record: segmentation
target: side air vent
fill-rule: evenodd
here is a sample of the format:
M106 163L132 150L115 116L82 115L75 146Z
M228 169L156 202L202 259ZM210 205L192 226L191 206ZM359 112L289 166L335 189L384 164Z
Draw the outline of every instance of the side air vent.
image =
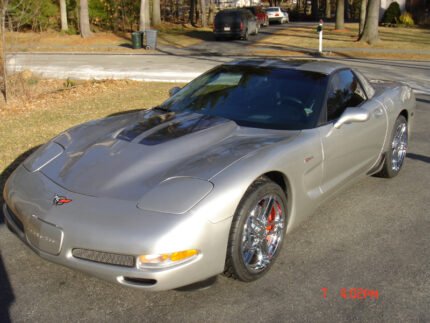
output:
M136 278L129 277L125 277L123 278L125 282L137 285L147 286L151 286L156 284L158 282L154 279Z
M135 257L130 255L126 255L97 251L85 249L72 249L72 253L75 258L100 263L125 267L135 267Z

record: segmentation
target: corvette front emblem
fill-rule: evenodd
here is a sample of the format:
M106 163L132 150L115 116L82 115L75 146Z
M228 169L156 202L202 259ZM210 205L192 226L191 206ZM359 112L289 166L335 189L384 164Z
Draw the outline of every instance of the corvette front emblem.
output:
M63 196L55 195L54 199L53 200L53 204L57 206L58 206L72 202L72 200L67 198Z

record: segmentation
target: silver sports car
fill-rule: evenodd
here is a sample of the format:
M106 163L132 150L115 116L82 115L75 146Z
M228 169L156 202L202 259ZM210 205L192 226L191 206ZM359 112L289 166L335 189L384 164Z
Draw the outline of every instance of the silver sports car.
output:
M403 165L415 109L415 96L407 85L391 82L370 82L360 73L337 63L307 60L244 60L218 66L183 87L172 89L169 100L154 108L88 122L65 131L40 148L12 173L5 186L3 211L9 228L36 253L47 260L123 285L150 290L163 290L177 288L221 274L243 281L254 281L269 271L279 254L286 234L315 211L318 205L344 186L365 175L396 176Z

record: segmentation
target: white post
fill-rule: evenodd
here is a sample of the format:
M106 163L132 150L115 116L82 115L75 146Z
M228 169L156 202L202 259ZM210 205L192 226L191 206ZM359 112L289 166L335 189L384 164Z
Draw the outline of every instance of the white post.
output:
M322 19L320 19L319 24L317 28L317 31L319 35L319 53L322 53L322 49L323 33L323 23L324 23Z

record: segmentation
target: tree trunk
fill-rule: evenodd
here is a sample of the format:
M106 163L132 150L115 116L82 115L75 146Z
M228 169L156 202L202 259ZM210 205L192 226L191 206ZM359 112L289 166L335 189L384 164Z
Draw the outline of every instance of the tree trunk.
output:
M344 16L345 12L344 7L344 0L337 0L336 13L336 17L335 30L340 30L344 29Z
M157 25L161 24L160 5L160 0L153 0L153 19L152 21L153 25Z
M207 21L206 4L206 0L200 0L201 12L202 12L201 15L202 25L203 27L207 27L208 25Z
M347 22L351 21L351 7L352 7L350 2L348 1L350 0L345 0L345 19Z
M149 29L150 25L149 12L149 0L141 0L140 12L139 29L141 31L145 31L143 30Z
M212 24L214 23L214 19L215 15L216 7L214 3L214 0L210 0L209 16L208 20L209 24L213 25Z
M369 0L368 4L367 9L366 17L364 26L363 31L358 41L369 43L371 45L379 40L378 27L379 18L380 0Z
M88 0L80 0L80 33L83 38L86 38L92 36L92 33L90 28L89 15L88 4Z
M68 29L67 13L66 0L60 0L60 4L61 20L61 30L63 31L67 31Z
M359 31L358 39L359 38L360 38L363 32L366 16L367 0L361 0L360 11Z
M194 26L196 25L195 14L196 0L190 0L190 4L189 17L189 22Z
M319 15L318 0L312 0L311 3L311 14L313 19L317 20L319 18L318 15Z
M331 17L331 4L330 0L326 0L325 15L326 19L330 19Z
M8 96L7 78L6 63L6 52L5 29L5 19L9 0L3 0L1 3L2 5L0 13L1 14L0 19L1 45L1 57L2 65L1 76L3 85L0 89L3 95L4 99L4 100L7 104Z

